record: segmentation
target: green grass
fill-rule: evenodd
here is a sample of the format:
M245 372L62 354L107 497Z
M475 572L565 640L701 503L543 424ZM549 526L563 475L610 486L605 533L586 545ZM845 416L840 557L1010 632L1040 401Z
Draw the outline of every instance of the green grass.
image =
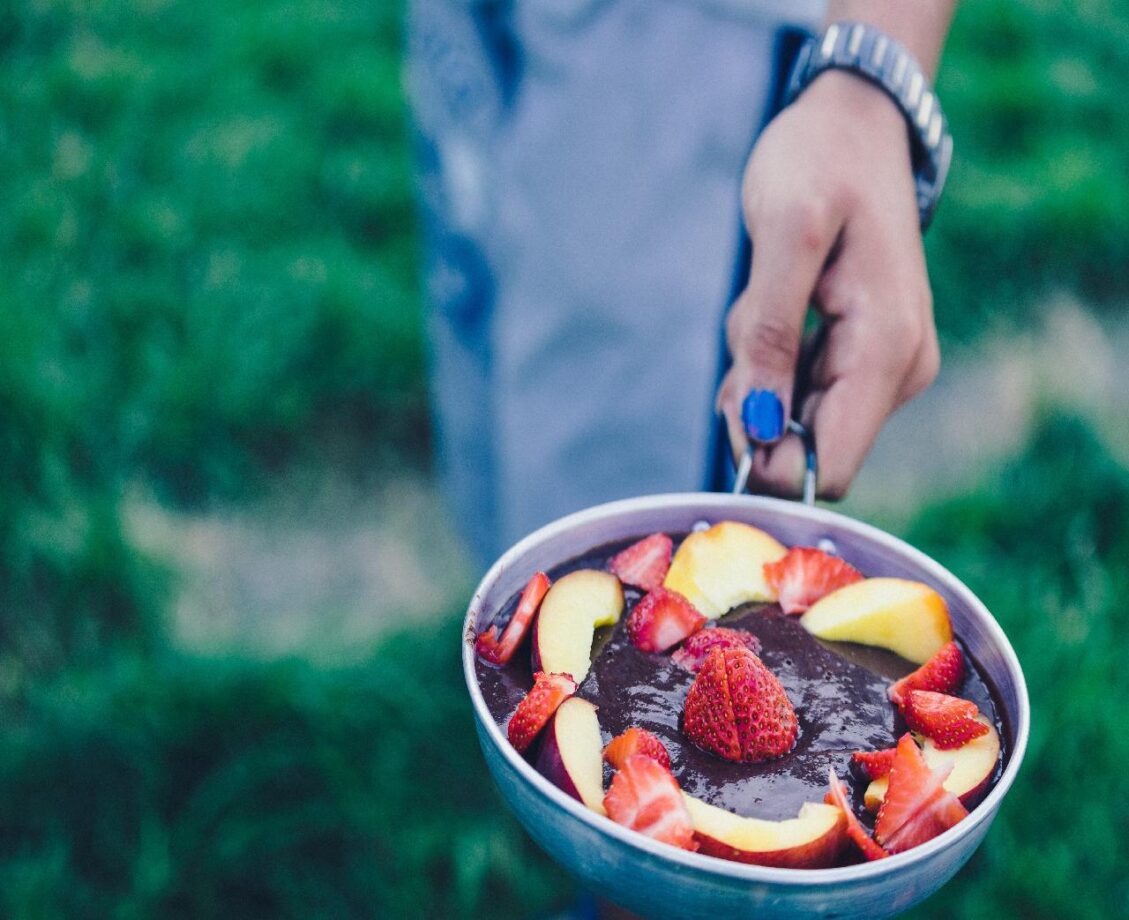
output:
M7 268L0 280L0 299L18 318L23 338L0 345L0 364L28 363L42 399L58 399L72 411L65 426L88 463L111 477L123 467L142 472L176 498L242 491L257 469L293 454L315 431L339 425L386 440L397 417L422 413L422 356L415 262L416 242L404 106L399 79L400 10L397 4L271 0L223 8L191 3L9 3L0 18L0 201L0 253Z
M0 529L0 788L0 914L16 917L299 916L532 916L569 896L569 885L499 812L476 748L455 654L456 621L396 636L351 669L191 658L167 648L165 575L130 545L121 521L122 494L134 482L177 504L252 495L273 471L338 439L378 462L392 454L422 463L427 447L423 346L406 111L400 88L401 3L277 0L221 5L155 0L139 3L0 0ZM1004 472L918 517L908 536L951 567L984 597L1014 640L1031 684L1035 723L1028 761L988 840L966 871L919 912L923 916L1111 917L1126 914L1129 814L1122 766L1129 756L1118 704L1129 696L1121 660L1129 641L1122 599L1129 595L1129 475L1079 422L1053 418ZM1129 12L1116 0L992 2L961 5L939 85L958 144L950 187L928 242L939 324L947 341L973 343L985 330L1028 325L1040 301L1064 288L1105 309L1128 299L1129 191L1129 112L1120 95L1129 78Z
M1043 0L959 4L937 85L956 141L950 179L927 243L939 327L949 340L971 342L986 330L1028 325L1047 294L1070 289L1094 304L1118 309L1129 297L1129 276L1110 267L1129 264L1129 107L1124 104L1123 88L1129 81L1129 7L1117 0L1064 4Z
M979 858L925 910L923 915L973 917L1008 916L1102 918L1124 916L1129 902L1129 882L1123 869L1129 860L1129 787L1122 765L1129 761L1129 738L1122 728L1118 701L1129 699L1129 677L1123 663L1129 635L1124 599L1129 596L1129 474L1079 420L1052 416L1039 428L1023 456L1002 469L998 479L921 514L906 536L963 578L993 612L1013 642L1028 681L1032 708L1032 733L1025 765Z
M503 810L481 764L458 660L459 624L446 621L389 639L365 664L339 670L318 669L306 662L263 664L166 656L126 659L34 688L5 714L5 743L0 750L0 914L9 917L520 917L553 907L568 890L559 872L538 854Z
M30 438L62 438L63 465L72 475L113 482L124 474L143 476L177 501L245 493L271 469L333 430L363 437L375 452L394 446L418 459L426 448L422 336L406 113L400 80L401 3L262 0L224 8L175 0L137 3L8 0L0 5L0 292L5 309L0 365L25 379L22 392L0 395L36 414ZM957 141L952 180L929 243L939 322L947 338L970 342L987 326L1028 322L1035 303L1059 288L1073 289L1100 305L1129 298L1129 276L1109 267L1129 263L1129 111L1119 95L1129 79L1129 12L1115 0L1071 4L993 1L960 6L939 84Z
M120 495L135 480L173 502L244 496L260 486L270 471L328 441L345 438L378 463L391 452L420 459L427 444L414 219L405 115L399 80L400 5L272 0L223 6L191 3L45 2L0 4L0 386L0 657L10 671L39 673L97 656L110 644L138 645L160 612L162 597L124 537L119 517Z

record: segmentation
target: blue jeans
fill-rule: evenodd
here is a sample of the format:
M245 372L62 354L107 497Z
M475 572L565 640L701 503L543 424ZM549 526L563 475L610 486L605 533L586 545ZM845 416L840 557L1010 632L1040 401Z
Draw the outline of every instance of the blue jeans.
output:
M731 296L744 239L739 220L739 180L755 135L773 110L785 51L794 49L799 35L766 18L736 16L704 0L412 0L409 38L409 87L414 112L425 239L431 386L440 474L468 543L484 563L540 524L595 503L638 494L702 489L712 477L713 394L721 371L721 320Z

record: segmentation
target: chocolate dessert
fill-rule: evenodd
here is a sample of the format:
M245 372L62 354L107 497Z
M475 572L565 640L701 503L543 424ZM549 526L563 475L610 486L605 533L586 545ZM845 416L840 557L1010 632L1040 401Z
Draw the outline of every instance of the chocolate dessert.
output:
M794 745L786 754L757 762L732 761L703 748L688 737L683 724L685 702L697 676L669 652L642 651L628 626L633 611L649 592L623 582L623 613L615 624L595 629L589 670L579 681L574 695L595 705L603 745L632 728L643 728L658 738L669 754L669 770L681 791L696 799L739 816L775 821L794 819L806 803L824 803L830 770L847 783L849 807L868 829L875 827L875 809L866 807L862 791L871 780L853 756L856 752L890 752L907 731L906 716L888 695L891 685L918 667L888 649L853 642L820 640L776 602L744 602L699 629L704 633L721 627L745 631L755 637L754 650L782 686L793 707L798 725ZM503 729L534 684L534 669L524 644L503 666L476 659L476 674L491 716ZM1004 738L1000 711L978 665L965 653L958 695ZM556 584L564 575L585 570L607 571L635 540L596 548L549 571L549 582ZM997 779L1007 752L1000 752L987 781L961 801L970 808ZM516 594L491 622L500 629L511 620L520 600ZM858 850L842 845L835 862L848 863L861 859ZM605 763L602 788L608 788L616 772ZM675 537L673 545L681 545L685 537ZM526 755L535 760L536 747Z

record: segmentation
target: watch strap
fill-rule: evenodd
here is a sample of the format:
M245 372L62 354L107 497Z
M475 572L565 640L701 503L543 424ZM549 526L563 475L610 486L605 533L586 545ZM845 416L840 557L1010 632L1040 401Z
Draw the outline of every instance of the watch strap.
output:
M909 129L913 173L921 228L925 230L931 221L948 173L952 154L952 139L938 98L916 59L898 42L877 28L861 22L836 22L827 27L822 35L809 39L801 50L793 68L785 100L786 105L794 101L817 76L829 69L840 69L852 72L881 88L893 101L904 115Z

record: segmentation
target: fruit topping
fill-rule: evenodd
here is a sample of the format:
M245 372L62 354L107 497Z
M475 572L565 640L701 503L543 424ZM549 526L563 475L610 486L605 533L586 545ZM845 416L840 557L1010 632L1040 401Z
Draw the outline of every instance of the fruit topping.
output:
M659 738L649 731L636 727L631 727L613 739L603 750L603 759L615 769L620 769L629 757L639 754L651 757L669 770L671 766L669 753Z
M863 579L862 574L840 558L811 547L794 547L781 559L763 565L765 582L775 594L784 614L802 613L818 600L835 590Z
M946 602L935 590L919 582L893 578L867 578L834 591L812 605L799 621L811 634L826 640L849 641L888 649L917 664L923 664L953 637Z
M653 532L602 562L554 578L538 571L525 585L509 619L474 636L480 678L496 691L487 700L513 745L544 778L589 809L653 839L712 856L759 865L792 868L840 866L904 853L962 821L998 775L1002 749L991 702L984 714L959 692L981 702L992 693L954 639L945 597L926 584L896 577L865 578L843 560L811 547L786 548L766 533L742 523L698 524L674 554L671 536ZM875 695L888 720L896 705L909 730L890 749L853 751L848 783L827 766L828 751L843 757L863 738L852 723L797 748L800 721L783 685L759 657L762 643L804 690L806 724L821 727L827 716L869 722ZM914 663L896 683L878 678L886 666L811 637L883 647ZM529 680L526 664L513 658L529 634L534 685L505 722L514 683ZM681 738L669 733L671 714L681 705ZM761 612L750 604L777 600L780 608ZM597 629L615 624L627 613L623 627L597 634ZM758 764L780 758L782 762L751 769L730 764ZM621 731L604 746L607 725ZM678 674L658 652L692 675ZM876 814L872 832L862 806ZM682 793L681 780L703 798ZM710 623L725 613L730 627ZM602 657L593 663L593 641ZM747 816L763 807L766 817ZM823 766L811 769L813 753Z
M755 654L746 648L714 648L707 656L687 694L683 715L683 731L698 747L734 762L758 762L779 757L791 750L797 738L798 724L794 708L780 682Z
M613 557L608 564L609 570L624 583L647 591L651 591L661 586L671 563L673 542L667 534L659 532L644 538L628 547Z
M763 568L765 563L774 561L784 556L787 550L779 541L759 529L734 521L723 521L703 531L696 531L687 536L675 554L663 585L682 594L704 615L712 620L745 602L775 600L775 595L765 582Z
M510 743L520 752L524 753L542 730L561 704L575 693L578 685L569 674L540 672L534 673L534 684L526 696L521 700L509 722L507 732Z
M934 771L928 767L911 735L907 733L899 740L894 763L888 778L889 783L885 798L879 810L875 826L875 839L890 853L902 852L933 838L962 820L968 813L956 796L942 787L949 769Z
M954 696L930 691L912 690L906 695L903 710L907 725L913 730L932 739L937 748L944 750L957 748L988 731L988 726L976 718L980 712L974 703Z
M633 608L626 623L627 632L632 643L641 650L647 652L663 652L677 644L703 627L707 621L686 598L674 591L659 587L645 595Z
M603 801L608 817L617 823L657 840L688 850L697 850L693 837L693 826L678 783L668 769L648 755L636 754L627 758L614 776Z
M746 630L723 627L712 627L699 630L686 639L680 647L672 655L672 661L692 673L698 673L710 650L716 647L731 648L744 647L758 655L761 647L760 639Z
M875 841L859 820L848 803L844 787L832 769L828 771L830 788L825 801L838 807L846 818L846 834L868 861L884 858L891 855Z
M551 587L545 597L534 623L533 646L533 669L571 674L578 683L583 681L590 667L595 628L615 624L623 613L624 601L622 585L617 577L609 573L592 569L581 569L562 576Z
M539 747L535 764L537 770L565 792L598 813L603 814L603 767L601 755L601 737L595 704L573 695L562 702L555 712Z
M882 778L888 775L893 764L896 747L877 751L857 751L852 754L852 760L859 765L871 780Z
M922 690L949 693L958 688L964 676L964 661L962 652L955 642L951 641L943 646L923 665L891 686L888 691L889 698L896 706L903 707L905 694L910 690Z
M477 655L488 663L500 666L508 662L524 638L543 599L550 586L550 580L544 572L537 572L530 579L524 589L515 612L503 632L496 625L492 625L477 636L475 647Z
M685 794L684 798L693 822L695 837L701 853L744 863L784 868L822 868L836 864L845 840L845 821L838 807L821 803L806 802L801 806L797 817L776 821L741 816Z
M957 796L963 805L970 808L987 789L998 764L1000 752L1000 740L998 734L984 715L976 717L987 729L985 733L957 748L943 751L929 738L921 737L915 739L921 744L923 760L932 769L952 768L943 784L944 788ZM865 806L872 811L877 811L886 793L889 777L876 777L865 790L864 798Z

